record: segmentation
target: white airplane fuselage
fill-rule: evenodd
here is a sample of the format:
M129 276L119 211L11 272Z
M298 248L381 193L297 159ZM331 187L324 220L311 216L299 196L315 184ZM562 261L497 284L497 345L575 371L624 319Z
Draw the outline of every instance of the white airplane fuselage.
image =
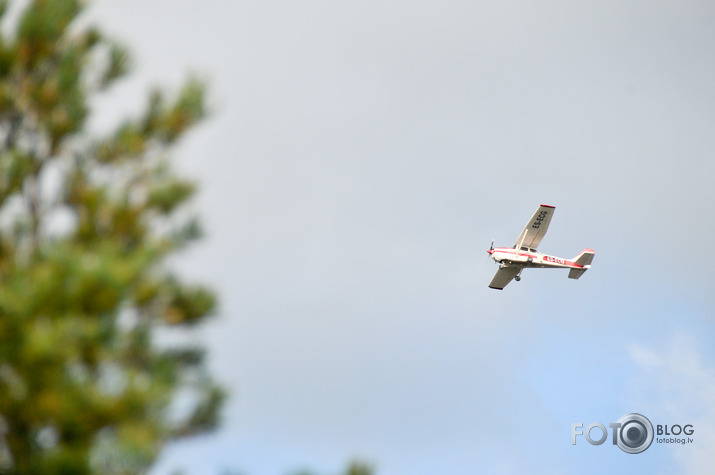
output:
M549 226L555 207L549 205L541 204L521 232L513 247L493 247L493 241L488 252L492 259L499 264L499 268L488 286L493 289L502 290L513 280L520 281L523 268L569 268L568 279L578 279L590 268L595 253L593 249L586 248L572 260L540 253L537 249Z
M585 267L580 265L570 260L554 256L546 255L534 250L522 249L517 249L510 247L498 247L486 251L495 262L499 263L501 268L511 267L532 268L572 268L581 269Z

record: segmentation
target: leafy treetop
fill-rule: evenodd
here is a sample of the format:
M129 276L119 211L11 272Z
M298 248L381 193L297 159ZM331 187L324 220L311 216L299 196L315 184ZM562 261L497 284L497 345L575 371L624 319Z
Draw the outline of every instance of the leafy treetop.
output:
M151 92L144 113L125 121L104 137L93 137L87 131L91 100L127 74L130 62L127 51L96 28L71 28L84 6L79 0L32 0L28 4L13 31L0 35L0 470L21 473L135 473L147 470L166 442L214 428L224 393L213 381L204 364L204 351L195 345L157 345L154 339L167 328L182 328L189 332L216 308L215 294L203 286L187 285L167 269L165 258L201 236L198 223L181 208L195 193L195 183L175 176L167 157L171 147L206 115L204 83L190 78L176 95L158 88ZM7 1L0 1L0 18L7 10Z

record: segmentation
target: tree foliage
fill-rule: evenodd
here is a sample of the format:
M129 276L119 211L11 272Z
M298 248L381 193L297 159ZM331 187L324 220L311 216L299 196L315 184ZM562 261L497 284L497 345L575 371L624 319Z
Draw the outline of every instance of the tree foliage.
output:
M347 466L341 473L341 475L372 475L375 473L375 469L373 465L369 463L363 461L357 460L352 460ZM316 473L308 469L303 471L295 472L294 475L313 475Z
M167 156L172 146L206 114L204 85L192 78L174 95L157 88L149 95L145 112L118 125L115 130L101 138L86 132L91 100L129 72L128 52L96 28L72 28L84 4L78 0L32 0L13 29L0 36L0 471L23 473L135 473L148 469L164 443L214 428L224 394L207 373L201 348L188 345L157 345L156 334L170 328L192 328L210 314L217 304L213 292L201 286L187 285L169 271L165 259L200 236L199 224L181 207L195 192L195 184L173 174ZM0 15L4 14L8 2L0 0Z

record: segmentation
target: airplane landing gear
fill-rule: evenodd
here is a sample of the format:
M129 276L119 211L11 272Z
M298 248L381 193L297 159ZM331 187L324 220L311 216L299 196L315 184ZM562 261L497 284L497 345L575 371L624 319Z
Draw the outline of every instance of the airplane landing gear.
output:
M517 282L521 280L521 278L518 274L516 277L515 275L515 279Z

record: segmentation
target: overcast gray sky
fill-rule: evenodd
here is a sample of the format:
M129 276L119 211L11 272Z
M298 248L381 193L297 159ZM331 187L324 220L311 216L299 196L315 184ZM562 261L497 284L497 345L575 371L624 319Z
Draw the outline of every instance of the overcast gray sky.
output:
M97 102L96 128L137 109L151 84L177 86L188 71L198 72L210 80L214 115L179 146L175 154L181 169L202 183L196 206L209 236L178 262L186 276L215 285L221 296L221 312L202 336L211 351L211 366L232 392L222 428L215 434L167 447L153 473L162 474L183 466L188 473L216 473L229 467L253 475L286 473L304 467L335 474L353 456L374 462L380 474L549 473L706 473L715 461L709 449L715 444L713 304L709 241L713 233L715 117L715 3L703 1L399 1L275 1L95 0L87 14L135 50L135 76ZM587 246L597 250L592 269L576 282L560 271L530 270L500 293L486 288L496 268L485 253L491 240L510 246L539 203L557 206L541 251L571 258ZM610 445L571 444L571 423L610 423L630 412L642 412L655 424L694 424L693 445L655 444L642 454L629 455Z

